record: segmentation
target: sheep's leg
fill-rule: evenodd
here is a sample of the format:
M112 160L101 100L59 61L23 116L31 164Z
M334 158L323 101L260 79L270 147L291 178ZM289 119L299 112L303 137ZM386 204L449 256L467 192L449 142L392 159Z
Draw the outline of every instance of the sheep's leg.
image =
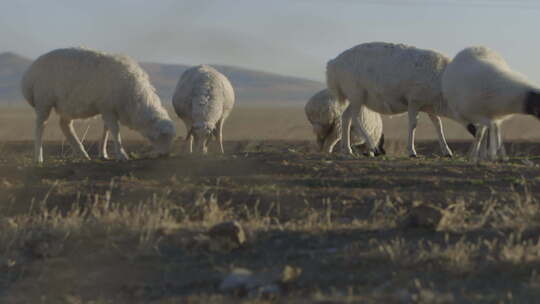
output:
M366 130L364 129L362 124L359 122L358 114L353 117L353 123L355 128L365 140L366 143L368 147L369 148L367 153L369 157L372 157L380 154L379 148L368 134Z
M489 154L489 146L491 145L490 136L491 131L487 128L482 141L480 144L479 155L479 159L487 159Z
M189 127L188 129L187 127L188 133L186 136L186 140L185 138L187 145L188 149L188 153L192 154L193 152L193 144L194 138L191 127Z
M469 157L471 162L477 162L479 159L480 148L483 140L484 140L484 136L486 132L487 128L483 125L478 128L478 129L475 136L475 140L472 147L470 157Z
M219 147L221 153L224 154L223 141L222 132L224 121L224 119L221 119L217 124L217 129L216 131L217 135L217 139Z
M408 142L407 149L409 153L409 157L417 157L417 155L414 144L415 140L415 133L417 125L418 115L418 111L417 107L409 106L408 111L409 127Z
M119 160L124 161L129 160L129 158L122 145L122 142L120 133L120 129L118 123L116 119L111 117L103 117L106 129L107 128L111 134L112 139L115 145L115 150L116 158Z
M439 116L432 114L428 114L436 130L438 137L440 146L444 156L447 157L452 157L452 152L447 143L444 133L441 120Z
M497 136L496 135L497 143L497 154L500 155L500 159L504 160L504 161L508 160L508 158L504 145L502 138L502 135L501 128L499 123L496 123L495 125Z
M34 143L34 162L39 163L43 163L43 149L42 145L43 139L43 134L46 123L50 115L51 109L47 109L42 111L36 110L35 136Z
M496 125L496 123L490 123L489 126L489 139L488 152L488 156L489 160L494 161L497 159L497 151L499 147L498 133L498 129Z
M194 140L192 131L193 132L191 123L188 121L184 121L184 124L187 132L185 140L187 145L188 153L193 153L193 140Z
M109 159L108 155L107 148L108 141L109 131L105 125L104 126L103 131L100 143L99 151L100 155L100 158L107 159Z
M329 133L325 138L322 147L322 152L327 153L332 153L335 146L339 140L340 139L340 135L335 125L334 125Z
M350 102L350 104L346 111L342 115L341 123L337 123L335 127L337 129L336 132L341 133L341 143L342 147L341 151L346 154L353 155L353 152L351 148L350 141L350 133L351 125L353 117L353 111L347 111L352 106L353 102Z
M508 158L502 139L502 137L500 125L497 121L491 125L490 132L494 133L491 137L490 135L490 139L494 144L495 148L493 148L496 152L495 151L496 155L495 158L491 160L493 160L500 159L504 161L508 160ZM492 138L496 139L494 140L494 142Z
M200 145L201 150L200 151L196 151L204 155L208 153L208 144L209 138L206 136L203 137L205 138L200 139L201 143L201 147ZM199 147L199 146L196 142L196 149L200 148Z
M66 138L70 144L75 153L76 153L80 156L88 160L90 159L84 147L78 138L73 128L73 121L68 119L62 118L60 120L60 126L63 133Z

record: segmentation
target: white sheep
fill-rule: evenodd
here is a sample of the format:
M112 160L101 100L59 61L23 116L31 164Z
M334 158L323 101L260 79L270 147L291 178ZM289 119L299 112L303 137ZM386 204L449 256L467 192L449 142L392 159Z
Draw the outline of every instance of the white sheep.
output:
M212 137L217 139L221 153L224 153L223 144L223 126L234 105L235 99L235 95L232 85L226 77L215 69L207 65L201 65L191 68L185 71L180 78L177 85L172 99L173 105L177 114L185 124L187 132L186 141L188 141L189 152L193 153L193 140L195 143L195 150L201 153L207 153L207 143Z
M524 76L512 70L503 58L494 51L481 46L467 48L458 53L446 69L442 77L443 93L455 118L469 122L468 129L475 134L475 140L471 148L470 161L479 161L484 136L488 145L488 159L496 160L498 154L505 158L505 154L501 136L500 127L501 122L514 114L529 114L540 118L540 88L534 85ZM488 133L489 141L484 134Z
M341 117L344 111L347 107L348 103L343 104L338 102L335 97L334 98L326 88L313 95L306 104L304 109L308 120L312 125L317 141L319 147L322 152L331 153L335 145L339 140L341 136L338 132L337 124L340 124ZM382 130L382 120L380 114L372 111L363 106L361 110L358 118L360 122L369 135L372 141L378 144L378 148L383 155L384 153L384 136ZM351 131L352 141L352 145L357 146L366 145L367 141L360 131L354 127Z
M389 115L408 112L409 124L408 151L410 156L415 157L414 139L419 111L427 112L437 131L440 145L444 155L450 157L452 153L446 142L441 121L439 116L451 116L442 95L441 86L441 75L449 61L445 55L431 50L425 50L405 45L380 42L374 42L359 45L345 51L327 64L327 85L331 93L336 96L339 102L344 103L347 98L350 103L351 112L345 112L342 118L342 126L337 126L345 131L342 134L342 146L344 152L352 153L349 136L351 121L362 133L366 132L356 118L358 113L363 105L378 113ZM375 143L368 135L368 146L376 152Z
M36 116L34 160L39 163L43 162L42 138L45 124L53 107L60 118L60 128L75 152L89 160L88 155L74 131L72 123L74 119L83 119L101 114L104 124L104 129L100 145L100 156L108 158L106 148L109 131L115 144L116 158L127 161L128 157L122 146L118 122L139 132L152 142L155 153L162 154L168 153L175 135L175 127L149 80L147 75L136 62L126 56L109 54L84 48L67 48L52 51L41 56L35 60L24 75L21 83L23 96L35 110Z

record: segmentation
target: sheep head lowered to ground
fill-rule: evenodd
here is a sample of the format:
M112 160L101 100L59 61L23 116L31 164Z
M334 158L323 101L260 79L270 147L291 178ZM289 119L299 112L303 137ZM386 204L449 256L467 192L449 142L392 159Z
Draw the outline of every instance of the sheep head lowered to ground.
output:
M35 147L35 162L43 162L42 137L45 124L53 107L60 118L60 125L63 133L75 152L88 159L88 155L75 133L72 124L73 119L82 119L100 115L105 123L100 146L100 155L107 159L107 140L110 132L115 145L116 159L125 160L129 159L123 148L119 130L119 123L141 133L151 141L157 154L167 154L175 136L174 126L149 80L147 75L134 60L126 56L110 54L84 48L67 48L52 51L41 56L33 62L23 77L21 85L23 95L36 112Z
M515 114L527 114L539 117L540 109L540 88L532 83L523 75L511 69L501 55L491 49L481 46L467 47L458 53L445 70L442 79L443 93L449 107L453 113L455 119L468 122L468 130L476 136L469 157L471 161L477 161L481 158L481 148L484 143L489 141L487 157L491 160L495 160L499 157L506 158L500 127L501 122Z
M234 105L235 99L234 91L232 85L226 77L215 69L207 65L201 65L189 69L184 72L180 78L176 87L173 97L173 105L177 114L185 124L187 132L186 139L188 143L188 149L190 153L193 151L193 145L195 145L195 151L202 153L207 153L207 143L213 138L217 140L220 152L224 154L223 143L223 126Z
M348 103L341 104L328 90L324 89L313 95L306 104L304 109L307 119L312 125L320 151L328 153L332 152L335 145L340 139L339 126L341 123L341 117L344 111L348 111L347 107ZM378 144L379 151L384 155L384 149L383 147L384 141L382 129L382 120L380 114L370 110L363 105L358 118L361 124L367 132L372 141ZM357 127L353 126L351 132L353 146L360 146L367 145L367 141L365 137Z

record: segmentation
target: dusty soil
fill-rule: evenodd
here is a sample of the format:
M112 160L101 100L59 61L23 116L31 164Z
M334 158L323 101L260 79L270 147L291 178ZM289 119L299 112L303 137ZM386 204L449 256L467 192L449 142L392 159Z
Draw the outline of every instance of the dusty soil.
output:
M454 159L441 158L437 142L419 142L416 149L423 156L415 160L404 157L404 143L390 140L387 145L388 156L377 158L352 158L316 153L313 142L293 140L254 141L226 141L226 155L213 154L206 156L187 155L178 147L171 158L145 159L149 148L144 142L127 142L126 147L134 159L128 162L99 160L81 161L70 157L70 149L59 142L47 142L45 146L45 165L32 164L32 143L28 141L0 143L0 219L10 224L0 241L0 268L9 269L0 275L0 295L10 302L81 303L92 301L99 303L146 303L266 301L264 297L222 293L217 286L228 271L236 266L262 272L291 265L302 269L302 276L275 296L275 301L397 303L540 302L538 273L540 258L540 207L536 197L540 190L540 143L513 142L506 145L512 159L505 163L470 164L462 156L468 148L468 142L450 142L457 155ZM228 252L209 250L204 232L212 225L227 220L238 220L250 231L247 246ZM406 220L411 207L419 204L433 206L444 214L439 226L430 228L415 227ZM61 243L61 252L43 253L34 249L45 237L48 250ZM90 141L87 146L92 157L97 155L96 144Z

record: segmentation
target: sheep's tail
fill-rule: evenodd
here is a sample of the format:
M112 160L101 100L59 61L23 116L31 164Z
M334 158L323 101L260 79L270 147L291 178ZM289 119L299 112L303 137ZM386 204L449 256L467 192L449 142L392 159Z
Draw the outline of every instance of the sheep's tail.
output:
M339 80L336 69L336 65L334 61L335 60L331 60L327 63L326 72L326 77L327 87L329 91L337 100L340 104L345 104L346 100L346 97L341 89L339 84Z
M35 103L34 98L33 89L30 83L29 79L27 79L27 75L25 74L21 82L21 92L23 96L29 104L33 107L35 107Z
M327 89L329 90L330 94L334 96L337 100L339 104L344 105L346 104L346 97L340 87L338 75L336 69L336 64L335 60L330 60L327 64L326 71L326 75ZM339 117L336 121L334 128L336 133L341 137L343 136L343 128L342 117Z

